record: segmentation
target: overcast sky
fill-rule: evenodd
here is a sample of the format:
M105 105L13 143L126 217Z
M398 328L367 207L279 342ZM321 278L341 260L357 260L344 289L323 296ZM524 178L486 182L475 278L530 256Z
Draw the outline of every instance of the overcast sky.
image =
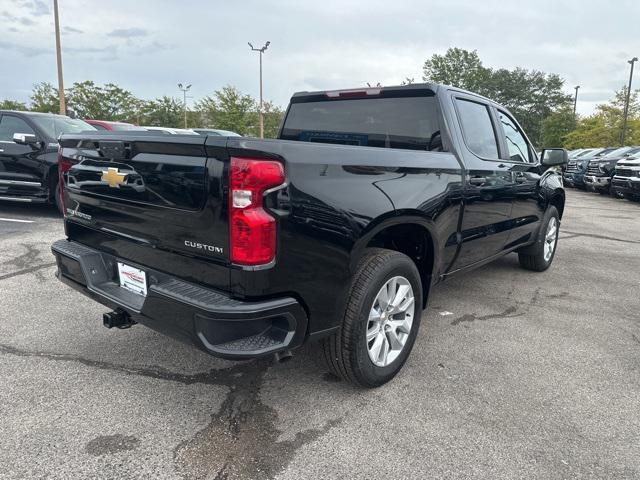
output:
M367 84L398 85L406 76L421 80L423 60L452 46L477 50L486 67L519 67L557 73L566 80L565 91L572 94L574 85L581 85L578 103L579 113L590 114L595 104L611 99L614 90L627 83L629 71L626 60L640 55L640 1L620 0L606 3L589 0L465 0L365 1L241 0L231 1L199 0L60 0L65 85L84 80L115 83L146 99L166 95L180 96L176 83L193 83L191 95L196 99L229 84L258 97L258 57L248 49L247 41L260 46L268 39L272 43L264 58L265 98L284 106L294 91L357 87ZM44 80L56 84L52 0L0 0L0 98L27 100L33 84ZM633 86L640 87L640 72Z

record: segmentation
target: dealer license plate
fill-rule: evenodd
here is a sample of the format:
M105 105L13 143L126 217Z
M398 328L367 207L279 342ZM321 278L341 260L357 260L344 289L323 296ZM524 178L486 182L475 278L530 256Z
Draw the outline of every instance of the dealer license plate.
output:
M120 286L135 293L143 296L147 295L146 273L142 270L130 266L120 262L118 262L118 269Z

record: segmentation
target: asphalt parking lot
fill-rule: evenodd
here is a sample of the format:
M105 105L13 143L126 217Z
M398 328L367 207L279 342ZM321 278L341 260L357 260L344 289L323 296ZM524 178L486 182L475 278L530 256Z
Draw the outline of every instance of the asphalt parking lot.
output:
M358 390L318 370L309 349L298 352L291 361L280 365L267 361L233 363L215 359L140 326L121 331L103 329L100 318L106 309L57 282L50 243L64 235L61 221L52 209L0 205L0 478L214 478L218 479L385 478L640 478L640 205L570 189L557 255L549 272L538 274L519 269L515 254L434 289L414 351L400 375L391 384L375 390Z

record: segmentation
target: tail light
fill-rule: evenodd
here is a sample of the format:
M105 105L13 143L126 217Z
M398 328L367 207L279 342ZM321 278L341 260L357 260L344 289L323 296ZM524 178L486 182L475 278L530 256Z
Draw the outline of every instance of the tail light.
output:
M276 246L276 221L264 208L264 194L266 190L282 185L285 179L283 166L280 162L269 160L232 157L230 167L229 207L230 259L233 263L252 266L267 264L275 258Z
M65 214L64 207L64 186L65 188L64 174L69 171L76 162L62 156L62 147L58 147L58 151L57 161L58 165L58 174L59 196L60 204L62 211L61 213Z

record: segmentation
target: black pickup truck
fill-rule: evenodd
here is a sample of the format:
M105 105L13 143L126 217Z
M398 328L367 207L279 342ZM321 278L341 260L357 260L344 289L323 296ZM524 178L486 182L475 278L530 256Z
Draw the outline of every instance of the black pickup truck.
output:
M584 176L584 183L587 190L597 192L601 194L609 194L613 193L612 186L612 179L615 174L616 166L619 161L631 158L640 152L640 147L621 147L601 157L598 157L590 160Z
M515 251L525 269L544 271L553 260L566 197L558 167L567 161L566 150L546 150L539 157L512 115L503 107L479 95L440 85L420 85L294 94L276 140L212 136L172 136L64 135L60 140L67 238L53 243L59 279L113 310L103 318L105 326L126 327L138 322L189 343L218 357L243 359L271 354L282 357L306 342L317 341L318 353L332 372L356 384L370 387L386 383L399 371L411 351L432 285Z
M31 112L0 110L0 202L47 203L59 205L60 199L58 188L58 169L57 160L58 146L57 139L60 134L87 131L95 131L95 128L81 120L71 118L61 115Z

